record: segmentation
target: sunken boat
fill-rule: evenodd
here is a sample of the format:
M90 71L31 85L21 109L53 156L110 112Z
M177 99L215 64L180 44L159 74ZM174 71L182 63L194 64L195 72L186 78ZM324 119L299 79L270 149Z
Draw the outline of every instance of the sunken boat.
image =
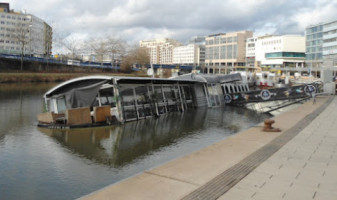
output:
M51 89L44 94L45 112L38 115L38 126L49 128L75 128L104 126L114 124L122 124L129 121L139 120L151 117L157 117L172 112L184 112L190 109L201 107L217 107L225 105L224 92L224 84L242 80L240 74L222 75L214 75L188 74L188 75L171 78L122 77L114 76L88 76L73 79L60 84Z

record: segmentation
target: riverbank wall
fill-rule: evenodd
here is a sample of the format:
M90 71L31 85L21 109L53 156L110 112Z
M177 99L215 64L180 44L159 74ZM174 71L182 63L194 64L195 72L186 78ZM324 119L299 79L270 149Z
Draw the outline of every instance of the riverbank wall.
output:
M146 76L146 74L139 72L135 72L127 74L126 73L116 72L110 69L88 67L84 67L68 65L63 64L47 63L43 63L35 61L23 61L23 68L21 71L21 61L13 59L0 58L0 83L15 83L54 82L61 82L66 81L70 79L83 76L94 75L122 76Z
M70 65L58 63L47 63L35 61L30 61L24 60L22 70L21 67L21 60L5 58L0 58L0 72L30 72L51 73L96 73L103 72L107 71L107 69L101 68L83 67L74 65Z

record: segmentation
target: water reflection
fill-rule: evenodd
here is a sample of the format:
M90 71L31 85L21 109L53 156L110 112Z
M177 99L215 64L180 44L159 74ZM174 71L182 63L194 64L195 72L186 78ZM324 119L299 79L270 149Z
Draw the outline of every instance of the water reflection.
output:
M115 168L119 168L136 160L141 159L155 151L159 151L162 148L174 145L184 139L196 137L201 134L209 134L212 132L218 132L222 134L223 138L250 126L262 120L267 116L258 115L254 112L245 109L237 108L235 110L232 108L214 109L201 108L197 109L191 109L187 112L181 113L176 112L161 116L158 118L150 118L138 121L127 123L123 125L108 127L80 129L69 129L65 130L59 129L51 129L39 128L40 131L52 137L68 149L89 159Z
M5 138L7 134L22 134L22 131L16 132L16 131L26 127L36 121L36 114L43 110L42 95L48 88L52 87L55 83L49 84L0 84L0 120L1 124L0 129L0 144Z
M222 109L218 108L210 109L191 109L183 113L172 113L155 118L151 118L133 122L129 122L124 125L117 126L87 129L60 130L38 129L36 115L43 111L43 102L42 95L54 84L46 84L24 84L20 85L12 84L0 84L0 199L72 199L80 197L103 187L164 163L176 158L190 153L219 141L233 134L255 125L268 116L255 113L246 109L227 107Z

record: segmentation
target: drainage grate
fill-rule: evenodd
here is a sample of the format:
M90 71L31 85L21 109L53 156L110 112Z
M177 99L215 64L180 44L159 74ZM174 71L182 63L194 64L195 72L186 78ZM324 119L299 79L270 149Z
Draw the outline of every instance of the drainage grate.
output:
M240 162L225 171L204 185L194 191L183 198L183 200L214 200L220 197L230 189L251 172L263 162L266 160L283 146L294 137L302 130L326 108L330 103L334 99L331 96L323 105L312 113L303 118L302 120L293 127L286 131L281 135L276 138L266 145L245 158Z

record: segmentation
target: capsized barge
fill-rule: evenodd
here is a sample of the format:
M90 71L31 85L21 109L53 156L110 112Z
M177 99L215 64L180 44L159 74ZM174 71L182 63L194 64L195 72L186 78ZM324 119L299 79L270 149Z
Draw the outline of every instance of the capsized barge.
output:
M130 77L106 76L90 76L73 79L60 84L50 90L44 94L46 112L38 115L38 126L50 128L73 128L103 126L113 124L124 123L130 121L143 119L149 117L156 117L171 112L183 112L191 108L202 107L216 107L225 105L223 84L242 80L240 74L222 75L206 75L190 74L188 75L170 79L158 78Z

